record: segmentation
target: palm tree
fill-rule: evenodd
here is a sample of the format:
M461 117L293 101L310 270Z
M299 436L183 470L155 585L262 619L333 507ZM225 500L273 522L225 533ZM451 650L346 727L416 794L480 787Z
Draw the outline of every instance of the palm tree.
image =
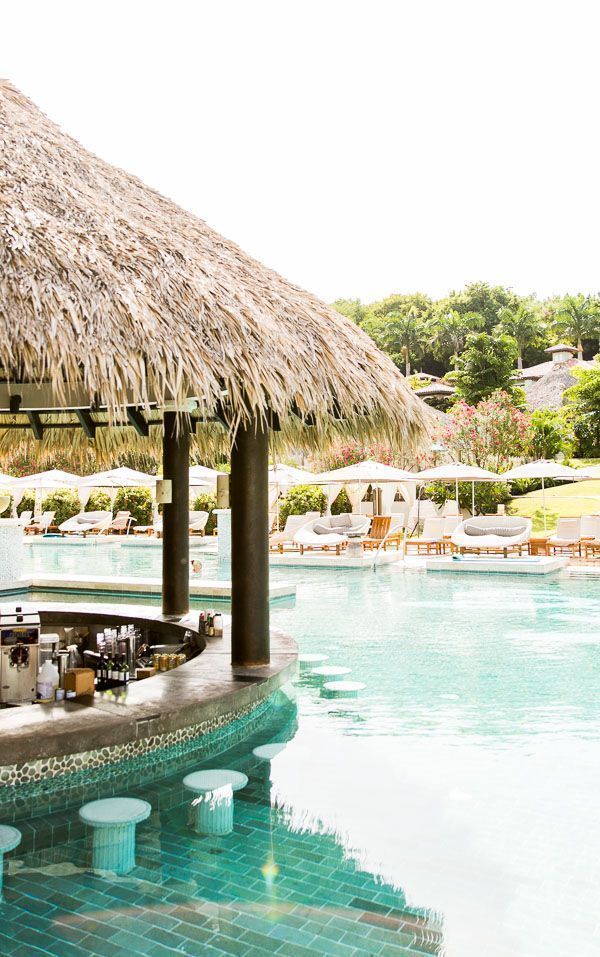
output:
M475 312L460 313L456 310L450 309L434 316L428 327L428 331L433 351L442 359L452 359L454 363L454 370L458 368L458 359L465 345L466 339L470 332L482 331L484 324L483 316Z
M424 320L417 309L412 308L405 312L391 312L384 316L370 317L364 323L365 330L383 351L387 352L396 364L404 363L406 376L410 377L411 367L411 358L419 355L424 339Z
M540 326L538 318L528 304L520 303L516 308L504 307L499 311L499 332L515 339L517 346L517 366L520 371L523 366L522 356L524 348L537 338Z
M576 295L567 295L563 298L555 315L554 325L558 335L570 338L576 342L579 360L583 358L583 352L582 339L598 336L600 310L598 302L591 297L578 294Z

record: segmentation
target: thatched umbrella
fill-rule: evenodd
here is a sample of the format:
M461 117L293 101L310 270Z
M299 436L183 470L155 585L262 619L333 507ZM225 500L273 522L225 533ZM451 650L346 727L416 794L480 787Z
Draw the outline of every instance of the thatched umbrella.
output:
M356 325L247 255L200 220L128 174L105 163L64 133L10 83L0 80L1 175L0 180L0 370L9 386L0 391L0 409L8 407L8 393L22 395L14 411L55 407L105 409L111 423L127 421L125 410L136 406L144 410L194 398L202 418L225 417L228 424L276 414L282 425L292 427L295 415L314 424L317 431L382 432L403 444L415 441L427 417L394 365ZM38 426L43 436L50 418L42 416ZM99 423L92 411L88 432ZM24 384L35 383L35 397Z
M208 421L198 432L232 445L232 592L234 661L261 663L268 659L268 618L267 465L270 428L300 444L308 434L321 441L342 433L365 438L378 435L405 446L416 445L427 424L427 409L407 387L396 367L355 324L247 255L203 222L128 174L107 164L65 134L9 82L0 82L0 424L18 440L26 426L41 442L71 446L74 425L87 441L110 445L113 427L126 422L143 440L162 429L164 476L172 485L172 500L164 506L163 611L182 612L188 607L187 557L189 426ZM245 645L242 659L235 655L240 642Z

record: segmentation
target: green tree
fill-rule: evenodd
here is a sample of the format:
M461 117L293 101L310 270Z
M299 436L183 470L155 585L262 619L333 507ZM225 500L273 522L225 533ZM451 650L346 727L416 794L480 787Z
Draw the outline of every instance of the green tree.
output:
M327 507L327 497L324 491L317 486L301 485L293 487L280 501L279 514L280 527L284 526L289 515L302 515L309 511L317 511L323 514Z
M483 322L483 331L491 332L498 323L500 310L507 307L515 310L519 302L519 297L508 288L501 286L492 286L484 282L473 282L465 286L464 290L451 292L447 299L441 300L438 304L441 310L454 310L465 316L469 314L475 314L480 317Z
M459 360L455 380L458 397L470 405L475 405L495 392L500 390L512 396L514 389L512 380L517 353L515 340L505 335L495 336L482 332L467 336L465 348Z
M529 452L533 459L554 459L560 452L568 458L572 454L574 441L573 431L564 410L536 409L531 415L531 443Z
M361 325L368 313L367 307L361 303L361 299L347 299L341 298L331 303L333 309L349 318L358 325Z
M454 369L458 369L458 358L464 347L468 335L472 332L481 331L485 322L480 314L472 312L463 314L454 309L449 309L445 311L437 310L427 326L433 353L443 361L453 361Z
M201 493L194 499L193 506L193 510L198 511L205 511L210 514L205 527L205 535L212 535L217 525L217 516L213 513L217 506L216 498L212 495L207 493Z
M572 370L578 382L564 393L568 402L567 414L572 425L578 444L578 450L580 455L596 456L600 454L600 362L597 358L592 367L585 369L576 369Z
M152 497L149 489L145 488L120 488L117 492L114 502L114 514L121 510L129 511L136 525L150 525L152 522Z
M415 359L421 355L423 345L426 340L426 326L423 318L414 306L406 312L400 313L391 313L384 316L370 315L365 321L363 327L379 347L389 355L398 367L404 366L405 375L409 378L411 371L411 360Z
M499 333L511 337L515 340L517 348L517 366L520 371L523 367L523 352L526 347L533 344L539 337L541 321L529 303L521 302L515 307L503 307L499 313L499 323L497 328Z
M566 295L557 304L553 320L553 328L558 337L564 337L570 339L577 347L579 360L583 358L583 339L592 338L598 338L600 330L600 305L596 299L580 294L574 295Z
M531 431L530 418L515 406L509 394L504 391L497 391L474 406L460 401L452 409L448 417L448 423L441 436L442 441L460 462L485 468L495 472L508 467L514 457L524 456L527 452L531 441Z
M77 491L73 489L63 488L49 493L42 501L42 511L54 511L54 524L58 526L81 511L81 503Z

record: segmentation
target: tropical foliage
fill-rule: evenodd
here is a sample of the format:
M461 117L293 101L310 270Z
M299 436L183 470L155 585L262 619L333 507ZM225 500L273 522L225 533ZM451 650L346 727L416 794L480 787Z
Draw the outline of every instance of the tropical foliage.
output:
M302 515L309 511L317 511L323 515L327 507L327 498L323 490L317 486L301 485L293 488L284 496L280 500L279 514L280 526L284 526L289 515Z
M195 511L207 511L209 515L205 529L205 535L211 535L216 527L217 523L217 516L213 513L217 506L216 498L212 495L205 493L196 496L193 503L192 509Z
M82 510L80 500L76 490L65 488L53 491L46 495L42 502L42 511L55 511L53 523L59 525L80 512Z
M450 423L442 435L442 440L458 461L498 472L510 466L512 458L526 455L531 441L531 426L529 417L514 406L508 393L499 391L474 406L461 401L455 405L449 415Z
M150 490L146 488L122 488L117 491L114 503L114 512L125 510L129 511L136 525L150 525L152 522L153 513L152 499Z
M566 341L582 350L588 358L597 351L600 334L600 303L598 298L577 294L544 300L516 295L511 289L482 282L474 282L436 301L421 293L392 295L371 303L364 303L357 299L339 299L332 305L363 328L404 372L409 374L415 368L437 375L446 374L464 351L469 334L502 335L512 339L516 346L516 365L533 364L547 360L544 349L560 341Z
M517 354L515 340L501 334L494 336L484 332L470 334L467 338L465 349L457 362L457 371L454 377L458 397L467 403L473 405L478 403L499 390L512 395L514 387L512 382Z
M578 370L574 373L577 380L576 384L566 391L566 397L570 403L567 412L577 440L578 454L586 456L600 456L600 361L597 360L591 368Z

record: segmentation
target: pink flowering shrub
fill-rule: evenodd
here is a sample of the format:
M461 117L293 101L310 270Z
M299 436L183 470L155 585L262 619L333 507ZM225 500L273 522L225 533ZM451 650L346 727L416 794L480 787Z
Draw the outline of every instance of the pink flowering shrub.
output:
M471 464L497 472L509 468L513 458L526 456L533 437L530 417L515 407L506 392L499 391L472 407L464 402L455 403L450 413L451 424L442 432L442 441L453 453L457 460L465 464Z
M355 464L367 460L373 460L388 465L400 467L400 456L392 449L382 444L367 445L356 442L337 446L325 453L319 461L320 470L331 470Z

